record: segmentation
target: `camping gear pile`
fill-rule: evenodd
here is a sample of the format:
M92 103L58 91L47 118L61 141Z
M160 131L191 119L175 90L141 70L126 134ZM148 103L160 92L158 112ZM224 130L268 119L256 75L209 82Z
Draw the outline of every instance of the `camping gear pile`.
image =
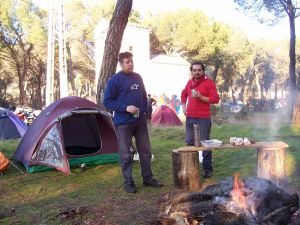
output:
M41 112L41 110L34 110L29 107L17 107L14 112L14 114L18 116L23 122L29 126L32 124L32 123Z
M3 173L7 168L10 162L10 161L1 151L0 153L0 175L3 175Z

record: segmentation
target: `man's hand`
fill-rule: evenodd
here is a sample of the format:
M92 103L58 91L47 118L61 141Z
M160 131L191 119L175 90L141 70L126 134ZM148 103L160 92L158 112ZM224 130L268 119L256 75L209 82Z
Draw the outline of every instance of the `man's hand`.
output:
M126 107L126 111L133 114L138 112L139 108L138 108L133 105L130 105Z
M202 95L199 91L195 91L195 97L198 99L207 103L209 102L209 98Z
M186 108L186 104L183 103L182 106L182 110L185 116L186 116L187 113Z

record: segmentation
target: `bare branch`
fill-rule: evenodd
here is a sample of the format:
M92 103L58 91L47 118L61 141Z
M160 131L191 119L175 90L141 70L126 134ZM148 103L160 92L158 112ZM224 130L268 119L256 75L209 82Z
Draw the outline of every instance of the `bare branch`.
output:
M288 14L289 14L287 6L287 1L285 0L279 0L279 1L284 9L284 11Z

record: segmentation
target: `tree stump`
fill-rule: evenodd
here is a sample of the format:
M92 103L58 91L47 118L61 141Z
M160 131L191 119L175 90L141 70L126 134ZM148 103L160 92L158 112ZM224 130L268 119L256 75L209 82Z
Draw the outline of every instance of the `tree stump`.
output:
M192 191L199 190L200 186L200 175L199 156L198 151L188 152L187 151L183 152L177 150L173 150L172 152L173 166L173 175L175 187L186 190L187 191Z
M285 147L283 146L262 146L257 148L257 176L261 178L264 178L270 180L278 185L284 180L285 174Z

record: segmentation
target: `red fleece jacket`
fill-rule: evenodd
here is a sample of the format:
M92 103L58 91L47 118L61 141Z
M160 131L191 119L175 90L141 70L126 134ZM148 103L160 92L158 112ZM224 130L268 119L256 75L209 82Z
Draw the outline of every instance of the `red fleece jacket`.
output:
M209 98L209 103L204 102L197 98L193 97L192 96L192 87L193 79L189 80L186 85L181 94L181 102L186 104L188 100L187 109L187 117L202 118L209 118L211 117L210 108L210 104L216 104L218 103L220 99L215 86L214 82L205 75L201 78L199 83L194 89L201 93L204 96Z

